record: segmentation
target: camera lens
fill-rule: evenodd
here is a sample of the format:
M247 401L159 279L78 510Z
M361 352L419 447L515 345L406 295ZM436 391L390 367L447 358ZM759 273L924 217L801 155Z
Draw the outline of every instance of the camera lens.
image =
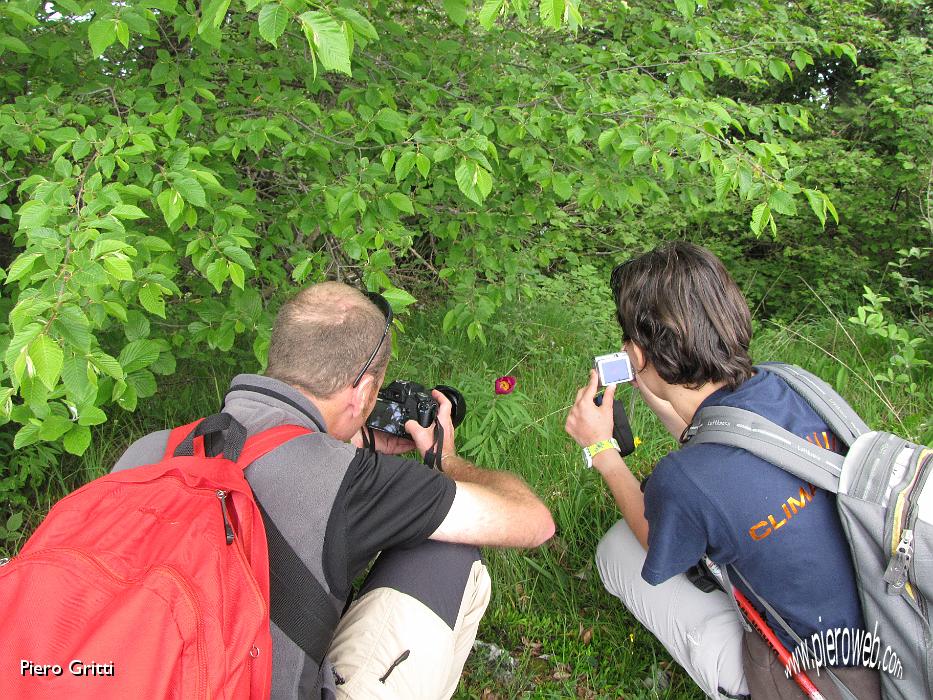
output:
M452 424L455 428L463 421L466 411L466 402L461 392L454 388L446 385L438 385L433 388L441 392L451 403L451 418Z

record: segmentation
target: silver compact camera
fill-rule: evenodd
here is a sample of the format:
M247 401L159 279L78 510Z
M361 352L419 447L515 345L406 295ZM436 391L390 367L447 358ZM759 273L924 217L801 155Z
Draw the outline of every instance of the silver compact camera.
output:
M620 352L594 357L594 367L598 374L600 386L604 387L634 380L634 374L630 358L625 350Z

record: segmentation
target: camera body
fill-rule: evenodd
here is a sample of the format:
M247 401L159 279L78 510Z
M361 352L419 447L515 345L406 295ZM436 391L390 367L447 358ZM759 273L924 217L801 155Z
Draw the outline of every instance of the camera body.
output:
M379 390L376 404L366 423L370 428L401 437L409 436L404 426L408 420L415 420L421 427L429 427L436 421L438 404L431 394L431 390L413 381L396 380ZM439 385L435 389L442 392L450 401L452 405L451 419L455 428L462 421L466 411L465 402L461 393L452 387Z
M630 358L625 351L594 357L594 367L597 371L599 378L599 384L603 387L625 382L631 382L634 378L634 374Z

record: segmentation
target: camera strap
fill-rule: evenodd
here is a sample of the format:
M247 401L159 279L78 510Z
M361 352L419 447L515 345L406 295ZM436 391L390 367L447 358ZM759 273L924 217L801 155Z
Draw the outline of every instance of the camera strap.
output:
M434 426L434 442L431 448L427 450L424 456L424 461L427 466L439 471L443 471L442 466L444 435L444 430L439 421L435 421Z

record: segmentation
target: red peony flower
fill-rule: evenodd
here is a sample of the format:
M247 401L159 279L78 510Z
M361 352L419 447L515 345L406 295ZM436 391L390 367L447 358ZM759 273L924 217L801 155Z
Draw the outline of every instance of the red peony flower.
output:
M509 394L514 390L516 383L515 376L507 376L499 377L495 382L495 394L500 395Z

